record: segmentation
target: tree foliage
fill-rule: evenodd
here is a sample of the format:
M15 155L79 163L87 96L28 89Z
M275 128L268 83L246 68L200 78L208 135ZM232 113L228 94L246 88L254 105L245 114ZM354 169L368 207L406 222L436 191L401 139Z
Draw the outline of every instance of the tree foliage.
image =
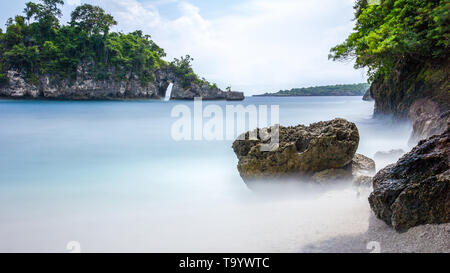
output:
M183 55L180 59L176 58L175 57L174 61L170 62L170 66L177 76L181 78L183 82L182 83L184 87L189 87L191 83L196 83L201 85L203 84L207 84L212 88L217 88L217 86L218 85L209 83L206 79L201 79L195 74L193 69L192 66L192 61L194 60L190 55L186 55L184 58Z
M332 48L329 58L335 60L342 60L355 59L355 68L368 67L370 79L377 75L388 76L397 63L405 59L410 59L420 62L426 62L432 60L448 60L450 28L450 0L381 0L377 1L357 0L355 7L355 15L356 25L353 33L349 35L345 42Z
M71 20L70 24L73 26L78 27L86 31L89 35L93 34L98 34L103 33L104 35L108 34L110 27L118 24L110 14L105 13L103 9L97 6L93 6L89 4L85 4L77 7L72 13L71 16Z

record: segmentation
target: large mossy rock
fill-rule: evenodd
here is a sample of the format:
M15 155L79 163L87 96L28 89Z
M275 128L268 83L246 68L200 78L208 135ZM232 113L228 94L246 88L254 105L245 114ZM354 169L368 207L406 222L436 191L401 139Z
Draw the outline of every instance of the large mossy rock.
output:
M427 140L422 141L409 153L404 156L395 164L389 166L380 171L373 179L373 184L374 190L369 198L370 205L376 216L398 231L405 231L414 226L425 224L437 224L450 222L450 171L449 167L450 147L449 128L445 133L431 137Z
M239 160L238 169L242 178L246 181L257 180L262 178L275 179L273 178L313 176L316 173L332 169L338 169L347 168L354 158L359 142L359 134L356 125L343 119L334 119L334 120L315 123L308 126L299 125L294 127L279 127L279 147L274 151L269 152L261 150L261 146L265 143L259 138L256 140L248 140L249 133L245 134L245 138L240 138L233 143L233 148ZM327 171L334 176L336 172Z

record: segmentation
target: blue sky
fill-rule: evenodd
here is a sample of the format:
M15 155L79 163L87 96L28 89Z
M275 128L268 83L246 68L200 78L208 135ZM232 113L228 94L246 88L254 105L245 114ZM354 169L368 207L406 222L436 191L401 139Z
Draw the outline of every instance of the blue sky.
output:
M300 87L330 84L364 82L366 78L364 70L353 70L353 63L339 63L328 61L327 57L330 47L344 40L353 28L353 0L193 0L65 0L63 23L69 19L70 13L77 4L84 3L99 5L114 16L119 23L115 30L127 32L139 29L151 35L156 42L168 52L168 60L184 55L189 54L194 58L194 68L199 75L217 83L221 87L231 86L236 90L245 91L248 95ZM16 0L2 3L0 14L1 29L8 18L22 11L26 1Z

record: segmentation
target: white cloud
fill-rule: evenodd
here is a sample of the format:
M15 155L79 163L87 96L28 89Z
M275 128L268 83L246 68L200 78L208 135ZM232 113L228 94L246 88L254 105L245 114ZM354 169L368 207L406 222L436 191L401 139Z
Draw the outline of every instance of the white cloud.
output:
M152 35L153 39L167 51L169 60L189 53L195 59L194 68L199 75L216 82L222 87L232 85L234 89L240 89L250 94L295 87L325 84L360 82L366 80L363 72L353 70L352 64L333 63L327 59L330 47L344 40L353 27L352 16L353 0L257 0L250 0L235 6L230 13L214 18L204 18L199 8L185 1L164 0L150 3L142 3L135 0L113 0L101 5L115 16L119 23L118 30L129 31L140 29ZM159 6L168 2L176 3L179 16L174 19L163 18Z

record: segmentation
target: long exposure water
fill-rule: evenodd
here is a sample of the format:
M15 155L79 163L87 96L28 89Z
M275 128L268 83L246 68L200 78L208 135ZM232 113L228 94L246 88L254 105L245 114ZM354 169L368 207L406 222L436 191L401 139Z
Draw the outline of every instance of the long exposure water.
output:
M87 102L65 101L30 101L0 100L0 251L68 252L66 246L69 241L80 242L82 252L142 251L147 252L258 252L299 251L302 245L340 235L362 232L366 229L370 210L365 197L359 199L351 187L330 190L318 195L306 193L284 198L270 198L256 194L247 189L236 168L237 159L231 148L232 141L175 141L171 136L171 126L177 119L170 116L173 106L184 104L193 108L193 101L105 101ZM279 105L281 125L309 124L313 122L341 117L357 123L361 139L358 152L372 158L377 151L396 149L409 150L407 142L411 129L408 124L392 122L388 119L372 119L374 103L362 101L360 97L314 97L274 98L258 97L239 102L203 102L204 105L216 104L224 108L226 104Z

